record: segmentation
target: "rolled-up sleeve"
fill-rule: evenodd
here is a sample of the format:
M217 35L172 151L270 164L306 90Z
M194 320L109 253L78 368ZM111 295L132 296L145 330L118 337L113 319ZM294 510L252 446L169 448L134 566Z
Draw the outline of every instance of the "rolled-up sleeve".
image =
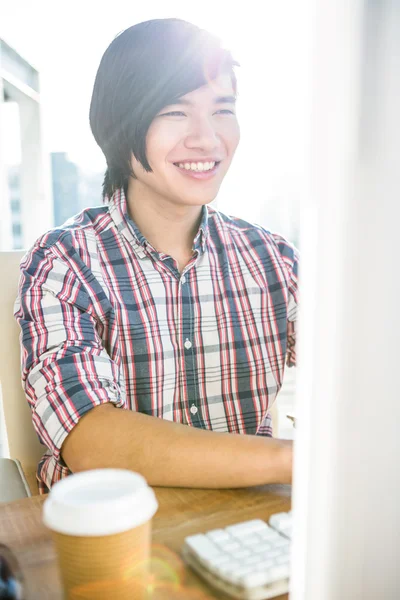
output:
M290 243L281 236L274 234L275 241L277 242L280 253L286 267L287 273L288 302L287 313L287 341L286 362L287 366L291 367L296 366L296 339L297 325L298 303L298 278L299 256L298 250Z
M33 423L40 440L50 451L56 461L60 460L60 451L65 438L84 415L96 406L110 402L119 407L127 408L118 365L111 359L102 344L101 333L104 327L96 312L96 295L77 270L71 267L71 261L63 259L62 254L52 248L36 245L24 258L21 264L21 274L19 292L15 305L15 316L21 328L22 383L32 412Z

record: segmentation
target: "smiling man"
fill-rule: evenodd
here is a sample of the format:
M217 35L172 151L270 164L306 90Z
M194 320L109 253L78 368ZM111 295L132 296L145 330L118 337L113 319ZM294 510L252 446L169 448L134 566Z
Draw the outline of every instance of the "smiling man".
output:
M116 37L102 58L95 81L90 111L91 129L108 162L103 186L104 206L83 211L64 226L44 234L22 260L20 290L15 313L22 330L23 382L37 433L48 450L38 466L39 491L46 492L54 482L74 471L103 467L128 468L143 474L151 485L198 487L239 487L291 480L292 445L272 438L268 412L282 384L285 363L295 364L295 327L297 303L297 253L290 243L262 228L224 215L208 206L216 196L239 143L239 128L235 110L236 84L233 59L213 36L182 20L154 20L131 27Z

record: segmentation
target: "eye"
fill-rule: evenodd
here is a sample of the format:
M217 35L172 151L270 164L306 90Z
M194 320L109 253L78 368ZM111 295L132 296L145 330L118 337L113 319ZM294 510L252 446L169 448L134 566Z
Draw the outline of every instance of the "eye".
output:
M233 115L237 114L232 110L228 109L221 109L217 111L216 114L229 115Z
M170 112L164 113L159 116L163 117L161 116L178 117L183 117L187 115L181 111L172 111Z

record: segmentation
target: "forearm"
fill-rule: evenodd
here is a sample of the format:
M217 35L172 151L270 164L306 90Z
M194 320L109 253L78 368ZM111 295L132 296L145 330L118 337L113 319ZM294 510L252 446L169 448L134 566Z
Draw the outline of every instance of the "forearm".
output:
M291 481L291 445L266 437L214 432L195 428L131 411L117 409L108 404L94 409L84 416L64 442L62 456L72 471L100 468L125 468L141 473L150 485L183 487L216 488L244 487L269 483L286 483Z

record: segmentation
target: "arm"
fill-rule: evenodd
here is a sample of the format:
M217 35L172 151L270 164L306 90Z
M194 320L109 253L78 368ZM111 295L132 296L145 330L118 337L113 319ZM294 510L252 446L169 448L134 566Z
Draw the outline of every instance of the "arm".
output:
M72 471L104 467L116 467L132 469L143 474L152 485L167 485L200 487L237 487L275 482L288 482L291 476L291 448L280 442L255 436L245 436L201 430L127 410L126 398L119 385L119 368L110 358L104 349L96 328L97 323L91 300L101 302L100 294L89 293L82 278L73 274L82 271L74 262L80 260L72 251L61 253L61 249L37 248L25 261L22 270L20 301L17 305L16 315L22 330L23 381L32 412L34 425L43 443L48 446L57 460L62 457Z
M269 483L287 483L291 482L292 458L292 449L290 444L269 438L222 433L198 429L135 412L117 409L110 405L104 405L90 411L79 423L65 440L62 451L63 458L72 471L109 467L130 469L140 473L146 478L150 485L183 487L224 488L244 487Z
M273 234L273 238L277 244L280 253L287 270L288 302L287 315L287 342L286 363L288 367L293 367L297 365L296 354L296 344L298 301L298 282L299 254L295 247L281 236L277 234Z

